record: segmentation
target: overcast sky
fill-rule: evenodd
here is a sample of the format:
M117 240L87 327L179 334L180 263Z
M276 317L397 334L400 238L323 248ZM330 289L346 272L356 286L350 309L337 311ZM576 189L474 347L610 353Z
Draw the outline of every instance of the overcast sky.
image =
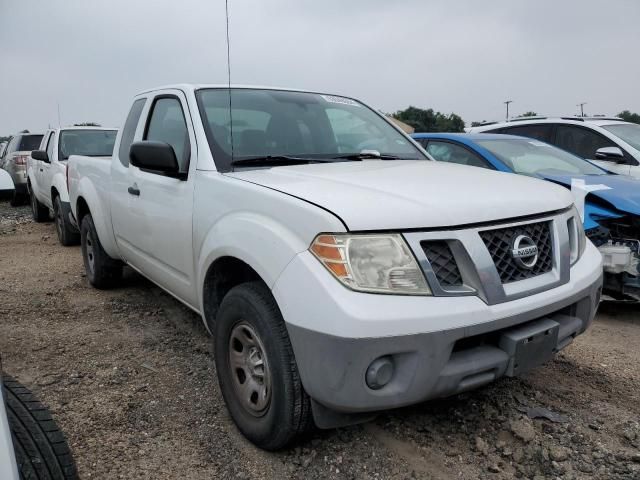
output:
M615 114L624 109L640 111L639 81L640 77L640 0L403 0L229 0L232 82L311 89L353 96L389 113L411 105L460 114L466 122L504 118L504 100L511 100L514 115L530 110L546 114L575 114L577 102L587 102L587 114ZM58 123L58 103L63 124L92 121L109 126L121 126L132 96L138 91L155 86L177 82L218 83L227 82L224 0L0 0L0 136L26 128L36 131Z

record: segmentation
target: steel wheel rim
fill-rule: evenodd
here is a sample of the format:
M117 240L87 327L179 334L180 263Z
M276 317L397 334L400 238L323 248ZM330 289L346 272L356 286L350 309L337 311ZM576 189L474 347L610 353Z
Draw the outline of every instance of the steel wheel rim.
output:
M87 258L87 262L89 267L90 272L93 276L94 270L95 257L94 254L94 248L92 236L90 232L88 232L86 237L85 248Z
M229 339L229 366L234 390L238 399L245 410L253 416L260 417L264 415L269 407L271 395L271 374L265 348L261 340L252 327L247 322L240 322L232 330Z

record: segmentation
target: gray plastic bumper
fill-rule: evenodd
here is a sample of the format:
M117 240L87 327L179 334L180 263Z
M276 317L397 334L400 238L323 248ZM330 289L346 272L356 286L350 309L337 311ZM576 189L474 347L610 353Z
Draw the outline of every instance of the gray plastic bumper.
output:
M403 406L439 397L451 395L482 386L502 376L518 375L548 360L556 353L571 343L574 338L585 331L595 316L602 286L602 276L597 282L561 302L516 316L439 332L380 338L342 338L316 332L287 324L304 387L315 402L316 412L321 409L325 413L365 413ZM382 357L391 358L394 366L393 375L387 384L376 390L367 385L366 374L371 363ZM329 421L325 426L338 422Z

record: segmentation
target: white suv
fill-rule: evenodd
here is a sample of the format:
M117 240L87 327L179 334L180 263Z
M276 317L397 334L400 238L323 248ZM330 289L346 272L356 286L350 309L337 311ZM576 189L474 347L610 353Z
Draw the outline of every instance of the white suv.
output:
M516 135L534 138L554 145L591 161L608 170L618 173L640 177L640 125L624 121L615 117L564 117L560 118L533 117L512 120L508 122L487 124L469 129L469 133L496 133Z

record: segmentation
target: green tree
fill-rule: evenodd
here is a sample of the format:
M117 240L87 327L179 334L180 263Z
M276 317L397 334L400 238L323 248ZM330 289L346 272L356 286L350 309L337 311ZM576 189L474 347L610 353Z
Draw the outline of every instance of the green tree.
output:
M413 127L416 132L464 132L465 123L461 117L453 113L447 115L440 112L436 112L432 109L422 109L410 106L404 110L399 111L393 114L393 117Z
M638 124L640 124L640 114L636 113L633 113L628 110L625 110L620 113L617 116L621 118L626 121Z
M538 116L537 112L529 111L518 116L518 118L529 117L533 117Z

